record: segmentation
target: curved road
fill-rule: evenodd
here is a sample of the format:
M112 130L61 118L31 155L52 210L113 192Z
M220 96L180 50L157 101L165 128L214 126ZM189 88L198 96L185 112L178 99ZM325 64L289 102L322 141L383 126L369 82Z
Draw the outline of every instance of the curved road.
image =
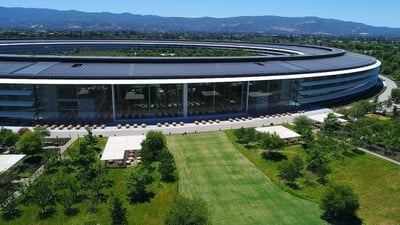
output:
M392 80L385 76L381 75L379 75L379 77L383 82L385 87L386 87L385 91L378 96L379 103L387 100L390 98L392 89L393 89L397 88L397 84Z

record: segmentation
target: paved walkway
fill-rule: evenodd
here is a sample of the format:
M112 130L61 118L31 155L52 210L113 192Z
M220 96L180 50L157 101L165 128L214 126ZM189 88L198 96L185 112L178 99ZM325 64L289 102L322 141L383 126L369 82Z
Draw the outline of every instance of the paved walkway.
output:
M391 90L397 88L397 84L392 80L385 76L381 75L379 75L379 78L383 81L385 88L384 92L379 95L378 97L378 101L381 102L388 100L391 96Z
M170 124L167 128L164 124L160 127L154 125L150 125L145 128L140 127L136 128L131 127L127 128L123 127L118 130L116 126L108 127L104 129L98 128L91 131L96 135L101 135L106 137L111 136L118 136L141 135L146 133L151 130L159 131L167 135L172 134L194 133L201 132L208 132L235 129L242 127L258 127L274 125L292 122L294 118L300 115L311 115L329 112L333 111L330 109L321 109L302 113L296 113L289 116L284 116L272 118L256 118L237 121L232 122L228 121L221 121L218 123L209 123L197 125L193 123L187 123L182 126L178 124L175 127ZM86 130L82 128L78 130L74 128L70 130L65 128L62 130L50 130L52 138L60 137L78 138L87 134Z
M391 162L395 164L400 165L400 162L397 161L387 157L381 155L368 150L364 148L358 147L357 148L357 149L368 154L370 154L385 160Z

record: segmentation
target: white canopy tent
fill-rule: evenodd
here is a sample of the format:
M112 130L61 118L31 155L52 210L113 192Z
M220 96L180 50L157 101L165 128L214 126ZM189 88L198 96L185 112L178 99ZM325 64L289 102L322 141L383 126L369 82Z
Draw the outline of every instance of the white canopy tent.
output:
M141 144L143 140L145 140L146 136L144 135L138 135L134 136L115 136L109 137L101 158L101 160L105 161L112 160L122 160L124 159L125 151L141 150Z
M311 115L307 115L307 117L316 122L320 123L324 123L325 117L326 119L329 113L327 112L325 113L323 113ZM340 123L344 123L348 121L339 117L343 117L343 115L342 114L334 113L335 116L338 117Z
M23 154L7 154L5 155L0 155L0 173L7 171L10 168L23 158L26 156Z
M288 139L300 137L300 134L297 133L285 127L281 126L273 126L271 127L262 127L256 128L256 131L263 133L271 133L271 134L275 133L282 139Z

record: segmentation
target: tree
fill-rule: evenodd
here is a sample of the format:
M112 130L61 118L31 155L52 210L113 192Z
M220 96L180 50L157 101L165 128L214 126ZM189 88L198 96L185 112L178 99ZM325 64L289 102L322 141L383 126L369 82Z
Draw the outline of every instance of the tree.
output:
M55 192L53 184L50 180L45 179L41 179L36 181L36 183L31 186L28 191L28 199L31 204L35 204L39 206L41 210L40 214L44 216L48 213L51 206L55 206Z
M342 184L331 184L326 190L323 194L321 198L321 204L320 206L323 211L325 216L337 219L341 219L350 217L354 217L356 212L360 206L358 198L351 188L350 186Z
M206 203L200 199L191 199L181 196L177 196L172 205L171 208L167 214L165 221L165 225L205 225L210 224L209 215Z
M295 118L293 122L294 122L295 126L295 130L301 134L305 133L303 132L307 132L311 130L312 130L312 123L311 119L310 119L306 116L302 115Z
M88 134L84 136L86 141L87 141L88 144L92 145L96 145L98 142L98 138L95 136L94 136L91 128L86 128L87 133Z
M313 145L314 139L313 133L311 129L306 129L302 131L300 139L301 139L302 143L302 144L305 148L309 148Z
M129 198L131 203L144 202L149 200L152 194L148 189L148 185L152 183L154 179L153 178L151 173L148 168L149 167L140 166L132 173L129 179L127 184L129 192L128 195Z
M90 167L91 164L97 161L98 157L97 153L93 148L93 146L89 144L86 140L84 140L79 143L79 147L78 152L77 154L69 153L74 155L71 156L72 160L73 159L75 165L82 167L85 170Z
M61 191L57 199L60 204L64 207L64 214L67 215L73 215L74 213L74 211L73 206L75 202L74 199L74 194L71 189L66 189L62 191Z
M365 114L373 112L376 108L376 106L375 104L370 102L367 100L362 100L352 104L351 108L349 110L349 114L354 118L359 118L365 115Z
M329 164L330 161L327 156L326 153L321 150L317 148L316 148L309 150L308 159L308 166L307 168L318 176L319 180L322 184L326 182L326 177L331 171Z
M30 132L30 129L25 127L21 128L17 131L17 134L21 136L27 132Z
M400 88L395 88L397 89L392 89L391 93L391 97L396 104L399 104L400 102Z
M168 150L164 150L161 155L160 160L159 171L162 177L162 180L165 181L169 182L174 181L176 180L176 176L175 174L176 168L173 156Z
M261 144L263 148L269 150L269 151L273 150L277 150L283 148L285 144L283 140L275 133L271 134L272 133L266 133L262 135L262 137Z
M0 131L0 144L10 147L15 145L19 138L19 136L18 134L13 132L12 130L4 128L1 128Z
M278 165L279 177L284 180L288 182L292 185L294 185L295 180L300 177L302 176L302 171L304 168L304 163L303 159L300 156L296 155L294 157L288 160L286 160L282 162Z
M40 132L34 131L35 132L28 131L30 132L26 132L22 135L17 143L17 150L21 152L28 155L33 155L41 153L43 149L44 145L44 139Z
M245 128L241 127L241 128L234 131L235 136L236 136L239 143L242 143L242 140L244 136L246 131Z
M2 215L3 218L7 220L9 220L17 217L20 215L20 211L17 208L17 199L12 190L12 189L1 187L0 190L0 208L3 214Z
M256 137L257 132L256 132L255 128L247 128L246 130L245 128L245 133L242 139L242 143L247 146L251 143L250 142L254 141Z
M155 161L159 160L159 157L162 151L166 149L166 140L164 135L160 132L153 131L149 131L146 136L146 138L142 143L142 147L141 152L142 162L146 164L150 164Z
M57 169L57 165L60 163L61 155L59 151L57 150L49 150L45 152L44 160L44 165L47 171L52 172L53 172Z
M325 119L324 120L324 125L323 130L328 132L332 132L337 131L340 127L340 122L337 116L333 113L329 113Z
M112 205L110 209L110 216L112 221L111 224L114 225L127 225L128 223L128 221L126 213L127 209L123 207L122 201L117 197L114 197L113 200Z

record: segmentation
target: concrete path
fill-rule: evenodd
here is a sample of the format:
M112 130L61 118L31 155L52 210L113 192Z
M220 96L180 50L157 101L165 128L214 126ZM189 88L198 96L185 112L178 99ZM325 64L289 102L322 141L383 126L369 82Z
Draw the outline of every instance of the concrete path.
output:
M378 101L381 102L388 100L390 98L392 89L398 88L397 87L397 83L387 77L383 76L384 75L379 75L379 78L383 81L385 88L384 92L379 95L378 97Z
M357 149L368 154L370 154L385 160L395 164L400 165L400 162L397 161L387 157L381 155L368 150L364 148L358 147L357 148Z
M272 118L256 118L230 122L231 121L221 121L218 123L215 122L211 124L209 123L197 125L193 123L187 123L182 126L178 124L175 127L170 124L167 128L164 124L160 127L154 125L150 125L145 128L140 127L136 128L131 127L127 128L123 127L118 130L116 126L108 127L104 129L98 128L91 131L96 135L101 135L106 137L111 136L118 136L141 135L146 133L151 130L159 131L167 135L172 134L195 133L200 132L206 132L236 129L242 127L258 127L274 125L292 122L294 118L300 115L311 115L329 112L333 111L330 109L321 109L302 113L296 113L289 116L284 116ZM87 134L86 130L82 128L78 130L74 128L70 130L64 128L63 130L53 129L55 130L50 130L52 138L60 137L78 138Z

